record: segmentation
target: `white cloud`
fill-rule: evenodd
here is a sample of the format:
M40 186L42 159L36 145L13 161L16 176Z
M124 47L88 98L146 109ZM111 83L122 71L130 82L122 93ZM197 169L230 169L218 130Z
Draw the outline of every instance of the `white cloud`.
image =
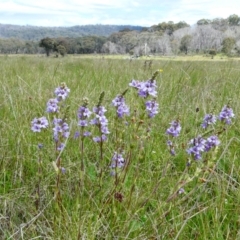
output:
M204 18L212 19L214 18L221 17L225 18L232 14L240 14L240 0L181 0L120 0L116 1L110 0L43 0L39 1L27 0L0 0L0 23L24 24L47 26L67 26L91 24L125 24L149 26L165 21L175 21L173 22L185 21L190 24L196 23L199 19Z

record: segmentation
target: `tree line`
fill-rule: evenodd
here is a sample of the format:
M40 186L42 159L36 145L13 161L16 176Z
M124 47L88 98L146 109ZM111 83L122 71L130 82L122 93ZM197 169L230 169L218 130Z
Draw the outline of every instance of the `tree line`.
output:
M125 28L113 33L109 36L94 36L92 35L76 37L61 37L53 38L47 37L43 38L39 41L26 41L12 38L8 39L0 39L0 53L6 54L13 53L39 54L44 52L48 57L52 52L57 56L63 56L67 54L89 54L93 53L120 54L128 54L136 56L149 55L154 54L163 55L196 54L208 53L213 56L220 52L229 55L240 55L240 17L234 14L225 19L212 19L214 20L203 19L199 20L196 25L190 26L184 22L175 23L171 21L158 24L148 28L143 28L139 31Z
M78 25L70 27L44 27L32 26L26 25L28 26L23 26L7 24L0 24L0 38L14 38L23 40L28 41L30 40L35 41L39 41L43 38L49 37L52 38L56 38L60 36L63 37L69 37L73 38L82 36L91 35L104 36L108 36L114 32L117 32L125 28L128 28L132 30L136 30L140 31L143 27L139 26L123 25L104 25L100 24L92 25Z

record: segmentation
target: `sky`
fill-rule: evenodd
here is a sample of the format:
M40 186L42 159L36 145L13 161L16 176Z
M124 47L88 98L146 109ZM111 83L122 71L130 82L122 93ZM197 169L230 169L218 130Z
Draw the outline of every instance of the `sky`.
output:
M62 26L66 27L70 26L94 24L127 25L143 26L148 27L163 22L173 21L175 23L183 21L193 26L199 20L203 18L209 19L220 18L226 18L234 13L240 16L240 0L39 0L0 0L0 24L6 24L40 26Z

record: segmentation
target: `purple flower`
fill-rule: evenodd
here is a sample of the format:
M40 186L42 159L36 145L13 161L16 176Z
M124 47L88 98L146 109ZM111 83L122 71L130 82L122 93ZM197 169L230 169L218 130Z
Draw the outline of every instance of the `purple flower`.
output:
M120 95L118 96L114 99L112 101L112 105L116 107L117 111L117 114L119 118L123 118L124 115L129 115L129 107L125 104L125 100L123 96Z
M125 101L124 97L122 95L118 95L117 97L112 100L112 105L116 107L121 106Z
M34 118L31 123L32 127L31 125L31 130L34 132L41 132L41 130L47 128L48 126L48 119L47 121L46 117L42 116L44 117L36 118Z
M65 100L67 97L70 91L70 90L66 85L65 83L62 83L61 86L57 87L55 90L55 92L54 92L57 97L57 99L58 101Z
M81 133L77 131L76 133L75 131L74 138L75 139L79 138L80 134Z
M107 120L106 116L102 115L96 115L97 121L98 119L98 124L102 125L103 126L107 126L108 124L108 118Z
M119 118L123 118L124 115L129 115L130 114L129 109L129 107L125 104L123 104L117 108L117 114Z
M60 168L63 175L64 174L66 173L66 169L63 167Z
M107 126L105 125L101 125L101 133L105 134L109 134L110 133Z
M217 119L217 117L215 115L211 114L206 114L203 120L203 123L200 125L204 128L207 128L209 125L214 124L216 123Z
M41 143L39 143L38 146L39 149L41 149L45 146Z
M90 120L90 124L92 125L96 125L100 123L99 122L97 118L93 118L95 119Z
M185 192L184 188L180 188L178 191L178 193L179 195L185 193Z
M87 131L86 130L83 134L84 137L87 137L91 135L91 133Z
M156 87L157 89L156 81L154 80L148 80L144 82L141 82L136 80L132 80L132 82L128 85L133 87L137 89L138 89L138 95L141 97L145 98L149 96L150 95L154 97L158 96L157 95Z
M93 137L93 141L96 142L103 142L107 140L107 136L103 134L102 135L101 137L97 136L98 137Z
M84 128L88 126L89 122L88 118L91 116L92 112L87 108L87 104L88 100L86 99L84 99L84 103L83 105L79 107L78 112L78 120L79 118L78 124L81 128L81 132L79 132L79 136L82 135L80 136L86 137L90 135L90 132L84 132L85 129Z
M181 129L180 122L177 120L175 120L170 123L171 124L170 128L167 129L166 133L174 137L175 137L179 136Z
M169 140L167 142L168 147L169 145L170 153L173 157L174 156L176 155L173 143Z
M59 111L58 100L56 99L49 99L49 101L47 103L47 107L46 112L51 113L57 113Z
M60 143L57 147L58 152L59 151L62 151L64 149L65 145L64 143Z
M96 142L101 142L101 137L97 136L98 137L93 137L93 141Z
M53 130L54 134L54 140L57 142L59 140L59 136L62 137L67 138L69 135L69 129L68 124L61 119L54 118L53 122L54 126Z
M207 152L212 148L218 146L220 143L220 141L217 136L213 135L213 136L208 137L205 144L205 152Z
M84 127L88 126L88 121L86 120L79 120L78 125L82 127Z
M65 144L60 142L63 138L68 138L70 134L69 129L69 128L68 124L61 119L54 118L53 123L54 124L53 133L54 139L57 144L57 150L61 151L65 146Z
M86 106L80 106L79 110L78 111L78 118L80 119L84 119L89 118L92 113Z
M192 154L193 155L195 160L197 160L201 159L201 153L203 152L207 152L212 148L217 146L221 143L220 142L217 136L215 135L208 137L207 140L203 139L201 136L197 136L199 137L193 139L190 141L190 145L193 145L188 149L187 150L188 154Z
M133 87L137 89L139 89L141 86L141 82L137 80L132 80L131 84L130 82L129 85L129 86Z
M201 155L201 153L205 151L205 148L206 140L204 139L200 136L197 137L191 140L189 144L192 146L188 149L187 148L187 153L191 155L193 155L195 160L198 160L202 158Z
M124 167L125 165L125 159L124 159L122 154L115 152L112 158L112 159L111 163L110 168L114 170L111 173L111 175L115 175L118 167L118 169L120 169Z
M99 137L99 136L93 138L94 141L97 142L102 142L107 140L107 138L106 134L108 134L110 133L107 126L108 125L108 121L105 115L104 115L107 110L103 106L93 107L93 111L95 114L95 118L90 121L90 124L95 125L97 125L99 127L101 135L103 136Z
M94 113L100 116L103 116L106 111L107 111L105 107L103 106L97 106L99 107L94 107L93 110Z
M144 81L141 85L141 88L139 90L139 96L146 98L149 94L150 95L154 97L158 96L157 95L156 86L157 88L156 83L156 81L155 80L151 81L153 80L149 80L145 82Z
M224 122L226 123L224 124L231 124L231 118L233 118L235 116L233 112L232 108L231 108L228 106L224 106L221 111L219 115L219 119Z
M159 105L156 101L157 100L150 100L145 103L147 112L148 112L148 116L151 118L152 118L158 113L158 109Z

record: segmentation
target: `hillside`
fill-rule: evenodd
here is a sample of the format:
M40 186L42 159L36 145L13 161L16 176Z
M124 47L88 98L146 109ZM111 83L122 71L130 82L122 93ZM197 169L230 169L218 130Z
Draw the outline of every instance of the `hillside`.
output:
M46 27L28 26L30 25L24 26L5 24L0 24L0 38L15 38L23 40L39 40L46 37L56 38L57 37L78 37L86 35L107 36L111 35L113 32L117 32L126 28L133 30L140 30L144 27L139 26L123 25L103 25L99 24L95 25L84 25L80 26L80 25L69 27Z

